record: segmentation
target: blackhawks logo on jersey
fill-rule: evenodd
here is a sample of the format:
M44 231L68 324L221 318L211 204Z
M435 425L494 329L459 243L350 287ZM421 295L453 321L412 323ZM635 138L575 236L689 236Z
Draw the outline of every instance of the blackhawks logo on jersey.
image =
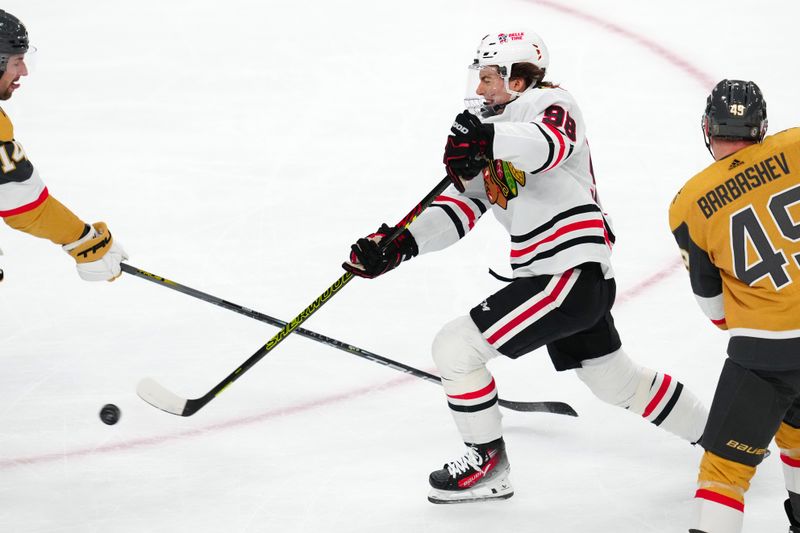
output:
M493 160L483 171L484 183L487 196L491 204L496 204L501 208L506 209L509 200L515 198L518 194L518 186L525 186L525 176L524 172L517 169L510 163L500 160Z

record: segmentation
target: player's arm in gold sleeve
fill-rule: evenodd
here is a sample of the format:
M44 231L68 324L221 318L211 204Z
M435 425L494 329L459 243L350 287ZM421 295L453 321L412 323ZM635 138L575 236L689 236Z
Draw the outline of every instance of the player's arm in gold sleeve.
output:
M56 244L63 245L73 242L79 239L89 231L89 227L65 206L52 196L48 196L40 205L26 212L5 217L6 224L13 228L38 237L48 239Z
M89 281L114 280L121 274L120 262L127 259L127 254L114 240L105 223L99 222L92 225L86 224L67 208L52 196L48 196L41 204L25 212L8 216L3 219L10 227L61 245L64 250L76 261L78 273L82 279Z
M723 330L727 330L722 292L722 279L719 269L714 265L706 251L692 239L687 221L681 206L680 192L670 208L670 224L671 230L680 250L684 264L689 274L690 282L695 298L701 309L714 325Z

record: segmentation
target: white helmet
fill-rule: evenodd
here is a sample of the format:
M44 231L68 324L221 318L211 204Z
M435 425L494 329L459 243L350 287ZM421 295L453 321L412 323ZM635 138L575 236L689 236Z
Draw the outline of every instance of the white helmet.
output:
M500 75L507 79L510 75L511 66L515 63L528 62L543 70L549 66L549 52L541 37L533 31L519 31L507 33L490 33L483 38L479 46L473 64L476 68L491 65L497 65L500 69Z
M485 118L494 114L501 112L505 105L495 105L488 103L483 96L476 94L475 88L480 77L480 71L487 67L496 67L497 74L502 77L506 93L510 94L514 98L520 96L521 92L511 90L509 83L511 76L512 66L517 63L529 63L540 69L545 70L549 63L549 52L541 37L533 31L518 31L505 33L491 33L485 36L481 41L469 70L465 100L465 105L471 112ZM535 84L526 89L532 89Z

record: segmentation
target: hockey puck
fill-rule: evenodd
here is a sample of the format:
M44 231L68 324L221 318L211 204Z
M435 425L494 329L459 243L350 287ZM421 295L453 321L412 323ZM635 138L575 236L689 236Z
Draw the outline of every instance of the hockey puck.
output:
M108 425L112 425L116 424L119 420L121 414L120 410L116 405L112 404L105 404L102 408L99 414L100 418L102 422Z

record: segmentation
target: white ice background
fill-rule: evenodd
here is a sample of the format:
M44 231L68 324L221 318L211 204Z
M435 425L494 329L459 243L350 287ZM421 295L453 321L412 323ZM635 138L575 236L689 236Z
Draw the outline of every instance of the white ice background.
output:
M628 354L642 363L674 375L710 404L727 341L696 308L667 225L667 206L682 182L711 162L700 135L699 120L710 87L722 77L754 79L767 95L772 133L799 124L796 26L800 8L796 1L493 0L322 1L10 0L1 7L23 18L37 47L34 70L4 108L15 123L15 133L53 194L87 221L104 220L131 256L130 264L282 319L293 318L341 275L340 264L354 239L402 216L442 178L441 150L453 116L461 110L466 67L484 33L526 26L538 30L551 48L550 77L574 93L585 114L602 201L613 218L618 239L614 254L619 294L614 314ZM491 362L502 398L567 401L581 413L579 418L505 411L504 421L516 495L508 501L460 506L433 506L426 501L428 473L464 450L439 387L307 339L292 336L191 419L172 416L147 405L134 394L138 380L149 375L187 398L200 396L261 347L278 329L127 275L112 284L81 282L69 257L52 244L2 227L0 298L0 531L17 533L392 532L684 532L689 526L700 451L632 415L598 402L572 373L555 373L543 349L516 361ZM416 259L377 281L354 280L302 326L421 369L434 371L428 348L439 327L503 286L487 274L487 266L507 273L508 236L488 215L465 240L444 252ZM747 498L745 532L786 531L780 463L775 453L760 468ZM123 416L116 426L103 425L96 414L104 403L119 404Z

